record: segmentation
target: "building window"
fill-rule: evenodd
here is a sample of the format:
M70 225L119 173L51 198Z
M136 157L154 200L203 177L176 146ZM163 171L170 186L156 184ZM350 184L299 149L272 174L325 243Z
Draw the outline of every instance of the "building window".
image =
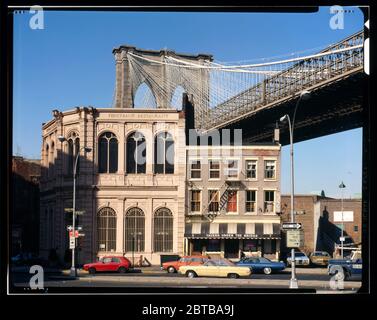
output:
M132 251L140 252L144 252L145 234L145 216L143 212L140 208L135 207L128 210L124 217L124 240L125 252L134 252Z
M354 232L358 232L358 226L356 225L354 225Z
M246 212L256 212L256 191L254 190L246 190Z
M280 235L280 224L276 223L274 223L273 226L273 234L276 235Z
M191 162L190 167L191 175L191 179L200 179L201 177L201 164L200 160L195 160Z
M173 251L173 216L170 210L166 208L161 208L156 211L154 218L154 252L169 252Z
M245 234L246 226L246 224L244 223L238 223L237 226L237 234L243 234L241 235Z
M174 174L174 142L173 138L171 134L167 132L162 132L155 137L154 149L154 173L159 174Z
M45 176L48 177L49 175L49 164L50 166L49 159L49 146L46 142L45 149L44 165L45 169L44 167Z
M190 193L190 203L191 212L200 212L201 200L201 191L199 190L191 190Z
M49 156L49 171L48 175L51 176L55 175L54 174L55 156L55 149L54 142L51 143L51 148Z
M265 166L265 179L276 179L276 161L274 160L266 160L265 162L264 160Z
M257 160L247 160L246 163L246 178L251 179L256 179L257 177Z
M269 190L265 190L264 193L264 212L274 212L274 201L275 191Z
M118 141L115 135L110 132L106 132L100 136L99 141L99 152L98 159L99 173L116 173L118 169Z
M237 212L237 191L233 190L229 190L231 191L228 191L227 211L228 212Z
M208 194L209 196L209 212L218 212L219 210L219 191L217 190L209 190Z
M220 177L220 162L217 160L210 160L209 163L209 178L212 179L219 179Z
M258 235L263 235L264 233L263 223L255 223L255 234Z
M230 178L237 178L238 176L239 169L238 166L238 160L229 160L227 163L227 177Z
M219 226L219 233L222 234L227 234L228 232L228 224L226 223L220 223Z
M107 251L107 252L116 250L116 213L112 208L108 207L103 207L98 213L97 219L98 237L98 250L101 251Z
M145 138L143 134L139 132L135 132L128 136L126 144L126 153L127 157L126 162L126 172L133 174L146 173L146 143Z
M205 222L201 223L201 233L202 235L206 235L210 233L210 226L209 222Z

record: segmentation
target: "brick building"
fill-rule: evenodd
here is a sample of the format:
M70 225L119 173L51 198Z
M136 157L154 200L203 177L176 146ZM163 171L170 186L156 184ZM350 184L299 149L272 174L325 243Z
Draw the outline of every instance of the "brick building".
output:
M22 251L27 252L37 253L39 245L39 182L41 171L40 164L40 160L25 159L25 158L18 156L13 156L12 161L12 188L13 192L12 203L13 208L12 213L10 216L11 234L12 243L11 248L11 254L12 256Z
M218 255L231 259L239 259L242 252L279 260L280 246L280 218L277 214L280 210L280 143L274 143L261 145L229 146L189 146L187 150L187 175L188 187L186 193L187 212L186 216L185 247L187 255L196 252L210 255ZM207 215L216 215L213 219L208 220Z
M314 195L295 195L295 210L298 212L295 216L295 221L301 223L304 234L304 246L299 250L309 253L316 250L328 251L331 255L335 253L335 246L340 244L339 239L341 232L342 225L341 218L341 199L336 199ZM362 239L361 230L362 219L361 218L361 199L343 199L344 227L344 234L347 238L345 243L353 243L357 245L361 244ZM281 216L282 222L290 222L290 195L281 195L281 202L282 214ZM285 246L285 235L283 231L282 238L282 252L287 254L287 249Z

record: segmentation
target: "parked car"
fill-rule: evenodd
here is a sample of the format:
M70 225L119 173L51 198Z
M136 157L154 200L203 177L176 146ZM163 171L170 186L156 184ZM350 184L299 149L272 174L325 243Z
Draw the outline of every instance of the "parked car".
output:
M97 272L115 272L124 273L128 271L131 265L131 263L127 258L120 256L107 256L102 258L97 262L85 264L83 267L84 270L89 271L90 274L94 274Z
M192 265L185 266L181 266L178 271L181 274L185 275L190 278L201 276L215 277L219 277L238 278L243 276L247 277L251 275L251 269L249 268L241 267L226 259L208 259L204 264L196 266L190 266Z
M328 265L328 275L332 276L336 275L337 280L347 280L354 279L361 280L362 274L362 264L361 251L357 250L351 252L351 256L345 259L333 259L329 260Z
M310 262L314 265L328 266L328 262L331 258L331 257L328 252L322 251L315 251L310 254Z
M189 265L193 266L202 264L208 260L208 257L199 255L194 255L192 256L184 256L179 259L180 260L174 261L170 261L163 263L161 269L163 270L167 270L168 273L174 273L178 271L181 266L185 266Z
M262 257L246 257L237 262L236 265L251 268L253 273L262 272L267 275L268 275L274 272L278 272L284 270L285 266L284 262L274 262L266 258Z
M310 265L310 260L305 253L301 252L295 252L295 258L296 266L306 266ZM291 264L291 258L290 254L287 258L287 265L290 266Z

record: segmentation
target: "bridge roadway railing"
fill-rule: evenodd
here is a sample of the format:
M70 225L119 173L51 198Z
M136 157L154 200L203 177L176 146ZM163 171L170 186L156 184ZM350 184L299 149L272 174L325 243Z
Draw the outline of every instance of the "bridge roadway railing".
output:
M361 70L363 65L363 47L351 48L352 47L363 44L363 32L359 32L323 50L319 53L324 53L329 52L329 54L316 57L312 57L301 61L271 77L230 99L210 110L207 121L202 122L205 124L203 129L207 130L215 128L220 128L266 106L280 103L281 101L294 96L299 92L308 88L318 87L322 85L339 79L348 74ZM336 53L335 50L347 48L351 50Z

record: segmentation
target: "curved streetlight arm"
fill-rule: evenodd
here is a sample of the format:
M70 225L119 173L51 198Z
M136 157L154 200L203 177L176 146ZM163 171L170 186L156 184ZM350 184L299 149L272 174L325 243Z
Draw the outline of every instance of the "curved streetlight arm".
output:
M73 172L74 178L76 175L78 159L81 151L82 150L87 148L84 146L80 148L75 158L74 170Z
M291 133L292 137L291 138L293 144L293 133L295 122L296 114L298 107L299 104L302 98L302 96L301 94L297 101L295 107L292 120L292 125L291 129L292 135Z

